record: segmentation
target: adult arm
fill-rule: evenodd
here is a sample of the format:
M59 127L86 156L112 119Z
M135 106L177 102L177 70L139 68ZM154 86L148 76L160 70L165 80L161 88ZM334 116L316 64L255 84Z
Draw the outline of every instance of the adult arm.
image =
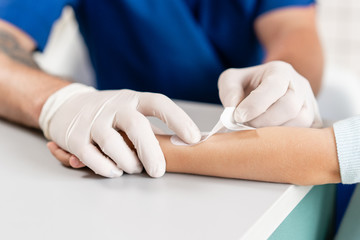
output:
M24 32L8 23L0 19L0 109L0 117L35 128L39 127L38 119L43 105L47 98L54 92L70 83L62 79L48 74L42 71L38 66L32 56L36 46L34 41Z
M255 21L254 27L260 41L265 48L266 56L264 64L252 67L226 70L221 75L218 82L220 99L224 107L236 107L234 114L235 121L256 127L279 126L314 127L321 127L322 123L314 94L318 92L320 88L323 68L323 56L315 25L315 10L313 5L308 7L287 7L265 13L259 16Z
M32 53L36 46L35 42L25 33L5 21L0 21L0 117L32 127L41 127L46 137L54 141L66 151L74 155L98 174L108 177L120 177L124 171L130 173L141 172L143 165L150 176L159 177L165 173L165 159L148 120L145 116L153 116L161 119L186 142L191 143L199 141L200 137L200 131L192 120L188 117L184 111L164 95L152 93L142 93L129 90L99 91L80 84L72 84L57 77L47 74L40 70L32 57ZM128 148L121 136L115 130L120 129L127 133L137 149L137 155ZM108 156L104 156L98 149L98 145Z
M320 91L324 61L322 50L316 27L316 13L314 5L307 7L290 7L272 11L259 16L255 22L255 29L258 37L265 48L266 54L265 62L280 60L289 63L303 76L309 81L315 95Z

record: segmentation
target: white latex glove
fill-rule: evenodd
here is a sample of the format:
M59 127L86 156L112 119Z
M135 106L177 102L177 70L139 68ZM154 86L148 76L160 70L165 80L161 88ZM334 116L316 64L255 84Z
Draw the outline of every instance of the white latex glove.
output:
M322 127L322 122L316 101L309 82L294 69L290 64L280 61L274 61L261 65L247 68L235 69L229 69L223 72L219 78L218 84L219 90L219 96L224 107L236 107L234 114L235 121L239 123L244 123L254 127L277 126L281 125L286 126L311 127Z
M106 177L120 177L124 171L128 173L137 173L142 171L142 166L144 166L148 174L153 177L161 177L166 171L165 160L159 144L152 130L151 125L146 116L155 116L165 122L180 138L189 143L197 143L201 137L199 129L183 110L164 95L152 93L142 93L129 90L98 91L93 88L78 84L70 84L70 85L54 93L46 102L42 110L39 121L42 130L47 138L53 140L62 148L78 157L82 162L96 173ZM137 150L137 155L127 145L117 130L125 132Z

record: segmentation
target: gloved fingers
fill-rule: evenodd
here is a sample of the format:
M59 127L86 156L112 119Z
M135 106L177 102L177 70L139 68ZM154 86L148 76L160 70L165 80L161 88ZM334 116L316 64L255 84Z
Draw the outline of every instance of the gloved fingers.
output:
M91 144L86 144L79 152L78 157L82 162L97 174L106 177L113 178L122 176L123 172L123 171L116 166L114 162L102 154L97 148L97 147Z
M232 68L225 70L219 77L218 83L219 95L221 102L224 107L234 107L238 105L244 98L245 96L245 92L244 90L246 86L245 85L244 80L247 76L248 71L245 69L235 69Z
M295 118L299 113L301 111L302 107L305 103L303 98L298 96L294 90L289 89L286 94L277 101L272 105L263 113L259 116L247 123L249 125L258 128L268 126L279 126L290 120Z
M201 138L200 130L188 115L177 105L170 99L164 95L160 94L148 93L142 93L139 99L138 110L141 113L146 116L153 116L159 118L185 142L190 144L197 143Z
M300 111L296 117L284 123L283 126L302 127L310 127L314 120L314 112L312 108L313 107L309 107L308 104L304 104Z
M124 140L122 136L114 129L109 127L103 126L103 128L99 128L96 123L91 131L93 141L95 141L102 151L104 153L114 161L120 169L130 174L142 172L142 165L137 156L135 152L131 150Z
M264 74L263 79L259 86L250 93L237 107L234 113L234 120L240 123L248 122L254 119L265 112L268 108L285 95L288 89L289 85L289 80L285 75L278 76L275 74Z
M55 158L60 161L63 165L74 168L81 168L86 166L74 155L73 155L59 147L55 142L51 141L47 143L47 146L50 151Z
M104 107L101 112L94 121L90 131L92 140L100 147L101 151L113 160L117 165L121 169L129 174L138 173L142 172L143 167L137 156L135 152L131 150L124 140L120 133L117 132L114 128L116 124L115 115L116 117L117 104L108 104L108 106Z
M304 80L302 81L298 81L294 82L294 86L300 90L297 92L301 92L303 97L304 97L304 104L298 115L293 119L288 121L289 122L284 123L284 125L289 126L308 127L312 127L319 128L323 125L320 113L318 107L316 99L312 91L311 87L309 83L306 79L301 76L300 77Z
M150 123L146 117L137 111L130 110L128 111L121 111L116 114L116 124L117 128L125 132L129 139L133 144L137 152L138 156L144 167L147 173L152 177L160 177L164 174L166 169L165 165L166 165L165 159L159 144L151 128Z
M305 126L310 127L319 128L323 125L321 116L318 107L317 101L314 95L310 84L307 79L295 72L292 73L298 75L294 79L298 80L290 83L290 87L297 90L298 96L304 98L304 105L299 114L299 115L292 120L287 123L295 126ZM293 125L298 123L299 125ZM309 126L309 121L311 123Z

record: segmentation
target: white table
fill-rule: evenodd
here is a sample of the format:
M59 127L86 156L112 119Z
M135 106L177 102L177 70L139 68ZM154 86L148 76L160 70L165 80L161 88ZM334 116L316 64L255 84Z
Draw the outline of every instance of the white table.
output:
M45 146L46 141L40 133L0 120L0 239L97 239L210 239L263 239L269 237L272 233L308 192L312 188L283 184L257 182L180 174L167 174L159 179L151 179L146 174L136 175L126 175L117 179L107 179L94 175L88 170L75 170L64 167L54 159ZM182 108L190 115L203 131L210 130L220 115L222 108L216 105L180 102Z

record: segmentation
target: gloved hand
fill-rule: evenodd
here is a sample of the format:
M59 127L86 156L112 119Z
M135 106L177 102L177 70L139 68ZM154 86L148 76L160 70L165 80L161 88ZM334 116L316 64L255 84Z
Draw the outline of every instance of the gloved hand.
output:
M189 143L197 143L201 137L200 131L194 123L181 108L164 95L152 93L142 93L129 90L98 91L93 88L78 84L71 84L56 92L48 98L42 109L39 120L40 126L47 138L52 140L63 149L73 154L96 173L106 177L120 177L124 171L128 173L137 173L142 171L142 166L144 166L148 174L153 177L161 177L165 172L165 160L158 142L152 130L151 125L146 116L154 116L159 118L167 124L180 138ZM125 132L135 147L137 154L129 148L117 130Z
M309 82L305 78L295 71L293 67L289 64L281 61L275 61L260 65L248 68L236 69L229 69L223 72L219 78L218 85L220 98L224 107L236 107L234 114L235 122L242 123L255 127L276 126L280 125L287 126L310 127L322 127L322 122L316 101Z

